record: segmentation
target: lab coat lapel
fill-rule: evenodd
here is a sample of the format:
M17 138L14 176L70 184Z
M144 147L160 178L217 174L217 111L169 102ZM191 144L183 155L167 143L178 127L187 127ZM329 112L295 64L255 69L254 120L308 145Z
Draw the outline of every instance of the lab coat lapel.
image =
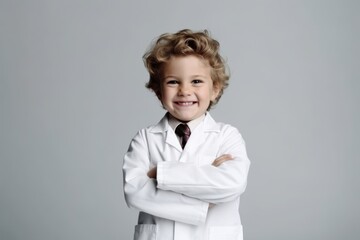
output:
M208 112L204 119L195 129L191 135L183 151L187 151L192 152L197 149L198 149L199 146L203 144L206 139L209 132L220 132L220 128L219 127L215 121Z
M203 144L207 137L208 132L220 132L220 128L213 118L211 117L210 113L207 113L204 119L195 129L191 135L184 149L184 152L191 152L197 149L199 145ZM156 133L162 133L164 137L165 143L178 151L182 152L183 150L176 135L174 131L171 127L168 122L167 113L162 119L161 119L159 123L154 126L151 130L151 132Z
M182 149L177 137L175 133L171 127L168 122L167 114L165 114L165 116L161 119L159 123L154 126L151 130L152 133L162 133L163 135L165 144L169 145L170 146L180 152L182 151Z
M173 130L169 127L165 134L166 134L165 139L165 143L170 145L180 152L182 151L182 149L179 141L176 135Z

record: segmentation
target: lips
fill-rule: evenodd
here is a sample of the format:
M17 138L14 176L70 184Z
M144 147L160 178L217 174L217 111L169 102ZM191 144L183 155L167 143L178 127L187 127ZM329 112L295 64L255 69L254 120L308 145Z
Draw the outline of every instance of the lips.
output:
M196 101L176 101L175 103L180 106L189 106L193 105L197 103Z

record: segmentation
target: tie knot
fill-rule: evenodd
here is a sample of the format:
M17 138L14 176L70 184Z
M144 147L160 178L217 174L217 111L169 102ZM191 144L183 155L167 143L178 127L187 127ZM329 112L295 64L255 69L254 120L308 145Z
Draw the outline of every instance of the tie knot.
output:
M175 132L178 136L183 137L185 137L183 136L189 137L191 133L190 129L187 124L179 124L176 129Z

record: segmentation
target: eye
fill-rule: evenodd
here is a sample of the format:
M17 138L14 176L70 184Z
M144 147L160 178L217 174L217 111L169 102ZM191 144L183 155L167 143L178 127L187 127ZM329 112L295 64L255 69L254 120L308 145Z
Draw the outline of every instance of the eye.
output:
M191 82L194 84L198 84L203 83L203 81L198 79L195 79Z
M176 80L167 80L166 83L168 85L173 85L178 84L178 81Z

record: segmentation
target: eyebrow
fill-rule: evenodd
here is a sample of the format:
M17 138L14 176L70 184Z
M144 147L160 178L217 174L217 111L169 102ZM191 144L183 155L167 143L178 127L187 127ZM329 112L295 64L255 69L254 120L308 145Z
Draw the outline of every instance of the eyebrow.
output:
M194 75L190 77L194 78L201 77L203 78L206 78L206 76L202 75Z
M202 75L193 75L189 77L192 78L196 78L201 77L202 78L206 78L206 76ZM165 76L164 79L171 78L179 78L173 75L167 75L169 76Z
M166 75L168 76L164 76L164 79L171 78L177 78L175 76L171 75Z

